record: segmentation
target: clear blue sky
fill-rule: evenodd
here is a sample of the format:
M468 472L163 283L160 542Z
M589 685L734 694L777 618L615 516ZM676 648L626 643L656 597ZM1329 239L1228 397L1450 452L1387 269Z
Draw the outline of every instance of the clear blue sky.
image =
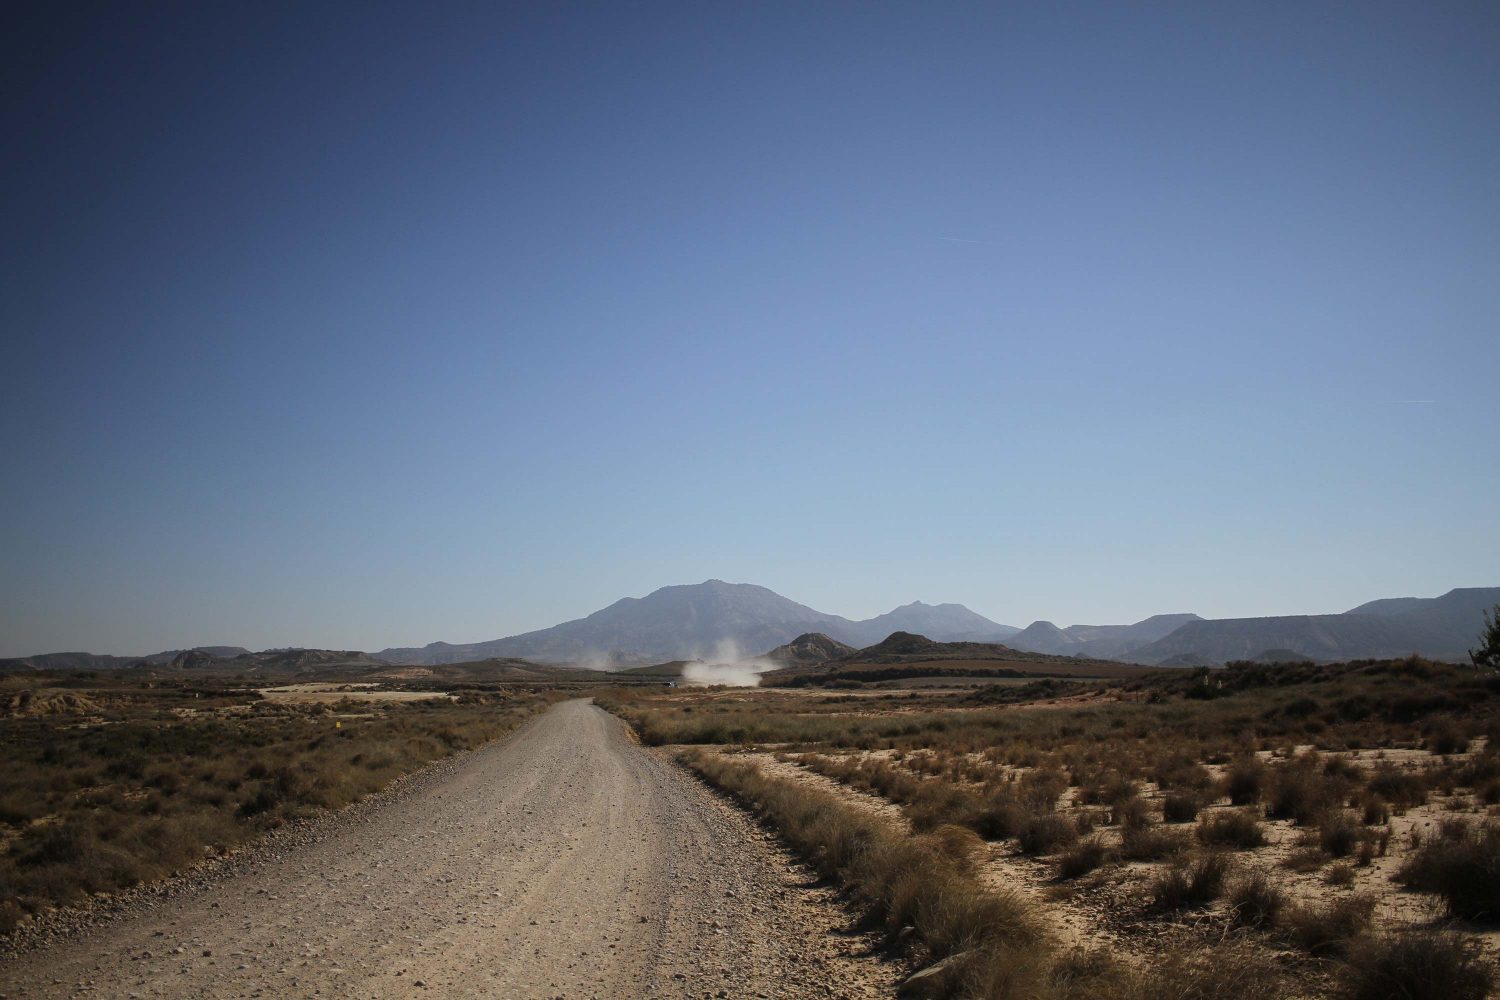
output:
M275 12L266 4L45 6L18 14L4 43L0 330L0 656L73 648L132 654L196 643L362 647L487 639L583 615L620 597L711 577L762 584L823 610L862 618L914 599L961 602L999 621L1118 622L1173 610L1220 616L1339 611L1368 599L1500 583L1500 9L1493 4L357 4Z

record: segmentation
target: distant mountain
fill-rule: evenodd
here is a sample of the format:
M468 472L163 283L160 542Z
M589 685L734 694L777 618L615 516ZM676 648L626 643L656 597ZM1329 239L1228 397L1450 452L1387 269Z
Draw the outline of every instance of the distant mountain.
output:
M491 641L469 644L434 643L419 649L385 649L374 655L391 663L428 663L458 662L495 656L517 656L537 660L574 663L652 661L697 658L712 654L725 642L748 654L779 645L802 633L837 629L845 620L813 610L759 586L711 580L699 585L666 586L643 598L625 598L589 616L544 629Z
M813 665L840 658L856 652L855 648L821 633L806 633L797 637L790 642L777 647L764 654L762 658L788 666Z
M933 636L952 641L1000 641L1016 634L1020 629L991 621L962 605L950 603L930 605L917 601L868 620L849 623L839 638L858 647L877 642L894 632L900 631Z
M198 653L217 658L227 658L250 654L251 650L240 646L200 646L187 649L179 649L169 650L147 656L140 659L153 663L169 663L186 653Z
M100 670L120 668L136 662L139 658L80 652L60 652L12 658L0 659L0 672L43 670Z
M1065 653L1072 647L1081 645L1080 641L1050 621L1040 620L1034 622L1006 640L1006 645L1019 650L1048 653Z
M174 649L139 657L120 656L82 652L53 653L5 659L0 659L0 672L19 670L106 670L123 668L142 663L166 666L185 653L202 653L212 657L226 657L250 653L247 649L237 646L204 646L191 649Z
M1038 621L1003 641L1010 647L1025 651L1109 659L1131 659L1129 654L1153 641L1163 638L1189 622L1202 620L1195 614L1179 613L1155 615L1130 625L1074 625L1063 629L1048 621Z
M1386 615L1403 613L1419 609L1426 603L1434 599L1410 597L1379 599L1367 602L1344 613L1350 615L1367 614Z
M942 638L1005 636L1016 631L955 604L930 605L916 602L863 622L814 610L759 586L710 580L701 584L664 587L642 598L626 598L584 618L506 638L470 644L433 643L421 648L388 648L374 655L390 663L427 664L459 662L497 656L523 657L548 662L593 665L643 663L721 655L724 645L748 655L785 644L805 633L820 633L849 646L863 646L900 629L900 624Z
M1257 659L1269 654L1282 657L1292 654L1311 660L1326 661L1404 656L1415 652L1435 659L1464 660L1482 628L1484 612L1500 603L1500 588L1462 588L1432 599L1400 598L1370 602L1344 614L1204 620L1187 623L1166 636L1133 651L1129 658L1138 662L1158 664L1183 657L1219 663L1242 659Z
M144 657L123 657L83 653L64 653L0 660L0 673L19 670L107 670L126 669L147 670L153 673L184 673L193 672L232 675L296 676L303 674L346 674L389 668L390 664L374 659L363 652L314 649L280 649L254 653L236 646L208 646L190 649L165 651Z

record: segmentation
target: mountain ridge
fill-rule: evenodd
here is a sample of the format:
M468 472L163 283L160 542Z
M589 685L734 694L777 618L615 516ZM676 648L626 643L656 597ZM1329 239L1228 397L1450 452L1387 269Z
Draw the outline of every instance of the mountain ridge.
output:
M427 665L498 656L518 656L536 660L602 666L711 657L732 658L782 646L807 633L821 633L854 649L876 642L895 631L915 631L947 638L978 634L998 638L1019 630L994 622L961 605L914 602L862 622L821 612L760 586L710 579L702 583L663 587L641 598L626 597L592 614L547 628L473 644L432 643L421 647L392 647L372 655L392 663Z

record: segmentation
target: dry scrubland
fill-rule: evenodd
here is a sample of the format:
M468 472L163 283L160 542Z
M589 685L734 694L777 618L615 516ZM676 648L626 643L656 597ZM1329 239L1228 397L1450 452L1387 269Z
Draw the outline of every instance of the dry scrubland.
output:
M683 762L761 816L827 877L840 884L913 966L933 970L910 987L933 996L1199 998L1322 997L1466 1000L1491 993L1500 893L1500 676L1411 658L1334 666L1235 666L1223 671L1166 671L1130 680L918 691L620 691L603 700L652 744L680 744Z
M0 772L0 931L11 931L38 911L149 882L233 849L267 830L326 809L338 809L432 760L476 746L508 731L557 697L547 693L471 689L455 691L449 699L373 700L367 685L349 690L347 698L272 700L242 683L196 679L155 680L95 674L21 674L0 678L0 751L7 765Z

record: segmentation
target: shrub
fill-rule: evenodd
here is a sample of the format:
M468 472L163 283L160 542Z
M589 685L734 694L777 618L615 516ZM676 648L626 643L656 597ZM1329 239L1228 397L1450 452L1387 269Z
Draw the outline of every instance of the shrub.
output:
M1110 851L1099 837L1093 836L1080 842L1059 858L1057 869L1057 878L1064 880L1075 879L1095 870L1105 863L1110 857Z
M1401 811L1426 803L1428 796L1428 791L1425 784L1418 776L1401 770L1388 763L1383 763L1376 768L1369 780L1368 787L1371 792L1387 801Z
M1350 888L1355 882L1354 867L1348 863L1342 863L1330 867L1324 878L1325 883L1331 886Z
M1197 835L1201 842L1207 845L1240 849L1251 849L1265 845L1265 836L1260 819L1252 807L1235 810L1222 810L1209 815L1199 824Z
M1326 903L1289 906L1282 911L1281 925L1288 940L1315 956L1323 957L1342 953L1369 925L1374 907L1373 899L1363 896L1350 896Z
M974 856L984 844L983 840L971 829L953 824L945 824L931 831L926 839L936 850L951 860L960 871L967 871L973 867Z
M1201 801L1199 795L1193 792L1174 792L1167 795L1163 801L1163 820L1172 823L1187 823L1195 820L1201 807Z
M1353 946L1338 978L1339 994L1346 1000L1480 1000L1488 996L1495 982L1494 967L1475 940L1453 932L1418 930L1364 938Z
M1227 856L1216 852L1203 856L1193 863L1180 862L1171 866L1153 881L1151 887L1151 904L1159 910L1170 911L1206 905L1221 895L1230 866Z
M1390 817L1390 809L1388 804L1378 796L1371 795L1365 798L1361 804L1362 816L1362 822L1368 826L1382 825L1388 822Z
M1257 870L1238 879L1229 889L1228 896L1234 922L1241 925L1265 928L1274 927L1287 903L1286 895L1273 884L1265 871Z
M1054 813L1033 816L1024 822L1017 834L1021 850L1028 855L1042 855L1052 853L1058 849L1073 844L1078 838L1076 827L1064 816Z
M1264 793L1270 769L1256 756L1248 755L1236 759L1230 766L1225 775L1224 791L1233 805L1247 805L1259 802Z
M1325 782L1313 768L1300 763L1293 763L1278 768L1275 773L1268 802L1268 812L1272 818L1293 820L1300 825L1307 825L1317 821L1330 802L1337 800Z
M1015 835L1026 820L1026 811L1009 794L995 793L984 799L972 816L970 824L979 835L989 840L1002 840Z
M1435 893L1441 897L1452 916L1468 919L1493 918L1500 915L1500 828L1490 823L1473 829L1464 824L1446 820L1439 836L1422 843L1398 870L1396 877L1398 882L1410 889Z
M1434 721L1429 727L1426 735L1425 746L1432 753L1445 756L1466 752L1468 748L1468 739L1459 730L1452 719L1445 718Z
M1318 844L1321 849L1332 857L1341 858L1349 856L1362 840L1363 831L1344 810L1327 812L1319 821L1318 836Z
M1169 950L1134 982L1127 981L1117 986L1119 976L1098 993L1073 992L1060 994L1066 997L1092 996L1106 1000L1235 1000L1283 1000L1292 994L1281 971L1254 948L1243 944L1217 944L1201 950Z
M1128 829L1149 826L1152 821L1151 811L1147 801L1133 795L1115 802L1111 809L1110 825L1118 825Z
M1158 826L1134 826L1125 828L1121 837L1121 855L1130 861L1156 861L1183 853L1188 847L1188 837L1184 832L1165 829Z

